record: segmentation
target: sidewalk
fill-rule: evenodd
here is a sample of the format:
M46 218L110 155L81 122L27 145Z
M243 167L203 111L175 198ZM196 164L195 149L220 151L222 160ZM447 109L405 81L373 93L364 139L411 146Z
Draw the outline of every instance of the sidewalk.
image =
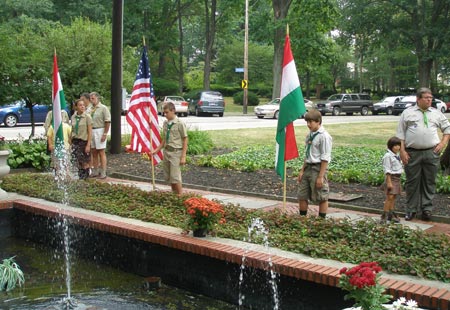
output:
M298 203L288 202L283 206L283 201L265 199L236 194L222 193L190 188L186 184L183 192L193 192L199 194L208 199L216 199L225 203L239 204L242 207L249 209L260 209L265 211L269 211L275 209L285 209L285 212L292 213L298 213ZM435 222L426 222L417 219L413 221L405 221L402 217L400 224L410 227L410 228L423 230L427 232L444 233L450 237L450 224ZM344 209L333 207L329 207L327 217L336 218L347 218L352 221L357 221L363 218L369 217L378 220L381 215L355 210ZM136 187L142 190L149 191L153 191L153 185L147 182L133 181L107 177L104 181L115 184L122 184ZM318 205L310 205L307 214L318 215ZM162 191L170 191L170 186L161 184L155 184L155 189Z

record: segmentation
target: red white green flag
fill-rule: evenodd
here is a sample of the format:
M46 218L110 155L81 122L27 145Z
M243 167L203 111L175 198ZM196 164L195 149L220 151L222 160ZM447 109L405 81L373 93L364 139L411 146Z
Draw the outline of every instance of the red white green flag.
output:
M287 33L285 40L282 75L280 99L281 99L279 113L276 137L276 172L284 180L285 161L299 157L295 136L293 122L302 116L306 111L305 105L293 56L290 45L289 35Z
M66 107L66 103L64 93L58 68L57 61L56 50L55 52L53 62L53 74L52 87L53 119L53 123L52 123L55 135L55 141L54 145L55 149L55 154L58 158L62 158L64 155L64 142L63 123L61 113Z

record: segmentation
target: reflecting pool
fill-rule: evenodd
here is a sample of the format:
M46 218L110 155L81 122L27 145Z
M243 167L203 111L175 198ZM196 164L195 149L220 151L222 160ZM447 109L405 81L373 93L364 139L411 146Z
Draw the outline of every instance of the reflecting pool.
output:
M236 306L216 300L162 284L160 288L153 290L144 290L144 278L106 266L97 264L74 256L71 260L71 291L78 304L77 309L102 310L117 309L132 310L136 309L175 310L179 309L188 310L200 309L215 310L227 310L236 309ZM15 256L15 261L19 264L25 275L25 286L6 293L0 291L0 309L43 309L50 310L62 308L62 300L66 294L65 271L64 253L41 245L16 238L0 238L0 260Z

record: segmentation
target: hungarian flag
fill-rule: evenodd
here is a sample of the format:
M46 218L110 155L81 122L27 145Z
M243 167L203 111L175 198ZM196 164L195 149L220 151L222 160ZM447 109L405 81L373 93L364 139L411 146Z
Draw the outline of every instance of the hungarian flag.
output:
M53 123L52 123L55 135L55 141L54 145L55 149L55 155L59 158L64 157L65 148L64 147L64 142L63 123L61 113L62 110L66 109L66 103L63 89L59 72L57 63L57 59L56 50L55 50L53 62L53 74L52 87L53 119Z
M157 109L152 82L146 47L144 46L130 100L130 105L126 117L127 121L132 128L131 141L131 150L141 153L149 153L161 144L161 140L157 113ZM163 156L161 151L153 156L153 162L155 165L161 161Z
M285 40L282 75L280 99L281 99L278 120L276 138L276 172L284 180L285 161L293 159L299 156L295 136L293 122L302 116L306 111L305 105L293 56L290 45L289 35L287 33Z

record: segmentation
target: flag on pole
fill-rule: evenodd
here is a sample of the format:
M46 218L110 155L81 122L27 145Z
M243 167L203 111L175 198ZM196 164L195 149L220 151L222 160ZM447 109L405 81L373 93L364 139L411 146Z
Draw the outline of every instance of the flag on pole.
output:
M135 81L130 101L130 105L126 117L127 121L132 128L131 139L131 150L141 153L149 153L160 145L161 141L157 112L157 108L153 89L151 76L146 46L144 46ZM162 160L162 151L154 155L153 162L155 165Z
M281 85L279 117L278 120L276 138L276 172L284 180L285 161L298 157L298 151L295 136L293 121L301 117L306 111L305 105L293 56L290 45L289 35L287 33L285 40Z
M63 124L61 112L62 110L66 109L66 102L62 85L57 63L57 59L56 50L55 50L53 62L53 70L52 89L53 119L53 123L52 123L55 135L55 145L54 143L55 150L55 154L58 158L62 158L64 155L65 146L64 148L64 139Z

